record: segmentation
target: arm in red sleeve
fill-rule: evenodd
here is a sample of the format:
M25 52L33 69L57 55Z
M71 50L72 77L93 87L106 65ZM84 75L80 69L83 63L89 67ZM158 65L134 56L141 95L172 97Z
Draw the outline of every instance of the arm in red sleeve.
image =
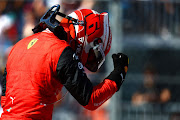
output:
M116 82L109 80L111 79L106 79L101 83L98 85L93 87L92 83L90 81L87 77L84 71L83 67L81 63L77 58L73 51L70 47L66 47L68 48L65 48L61 55L57 64L57 69L56 67L57 74L61 83L62 83L74 98L83 106L87 109L92 110L93 110L99 107L100 106L107 100L116 92L118 88L117 87Z
M89 101L88 105L87 105L83 107L90 110L94 110L98 108L99 107L110 98L111 98L113 94L117 91L117 86L115 82L111 80L107 79L106 78L103 82L94 87L93 88L93 89L90 100Z

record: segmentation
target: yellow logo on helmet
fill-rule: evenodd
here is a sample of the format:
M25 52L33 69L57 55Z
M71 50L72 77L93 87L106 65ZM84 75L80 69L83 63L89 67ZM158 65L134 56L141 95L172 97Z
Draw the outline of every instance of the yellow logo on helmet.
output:
M27 47L27 49L29 49L36 43L38 39L36 38L34 38L34 39L30 41Z

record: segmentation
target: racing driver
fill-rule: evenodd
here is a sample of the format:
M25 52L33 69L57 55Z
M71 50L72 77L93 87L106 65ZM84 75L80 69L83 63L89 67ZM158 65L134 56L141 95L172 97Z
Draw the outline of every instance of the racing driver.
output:
M85 108L89 110L94 110L101 106L106 101L115 93L119 90L126 75L128 67L128 57L122 53L112 54L114 69L102 82L95 86L94 87L84 71L84 67L93 72L97 71L103 63L111 47L112 38L109 23L108 13L105 12L101 14L93 10L87 9L81 9L75 11L69 15L66 15L60 12L60 5L55 5L48 10L40 20L39 24L33 29L34 34L21 40L14 45L9 55L3 77L3 84L1 102L3 108L3 112L1 118L3 120L52 120L52 113L54 104L57 100L56 98L57 92L61 90L63 86L67 89L72 96ZM61 19L57 19L58 15Z

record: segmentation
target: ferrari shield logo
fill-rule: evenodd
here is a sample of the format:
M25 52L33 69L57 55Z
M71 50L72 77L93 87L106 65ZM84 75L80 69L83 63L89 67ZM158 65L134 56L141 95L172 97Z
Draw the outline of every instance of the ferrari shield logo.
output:
M36 38L34 38L34 39L30 41L27 47L27 49L29 49L36 43L38 39Z

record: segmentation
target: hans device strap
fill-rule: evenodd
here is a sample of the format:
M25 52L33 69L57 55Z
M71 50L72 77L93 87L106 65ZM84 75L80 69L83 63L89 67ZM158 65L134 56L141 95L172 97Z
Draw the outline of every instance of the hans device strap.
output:
M57 20L56 19L56 15L58 15L62 17L72 21L72 24L77 25L84 25L84 21L81 21L79 20L66 15L60 12L59 13L60 7L60 5L55 5L51 7L43 16L40 20L39 24L35 26L35 27L32 31L35 33L40 32L46 29L47 28L49 28L52 32L56 32L57 30L64 31L63 27L59 26L60 24L61 23Z

